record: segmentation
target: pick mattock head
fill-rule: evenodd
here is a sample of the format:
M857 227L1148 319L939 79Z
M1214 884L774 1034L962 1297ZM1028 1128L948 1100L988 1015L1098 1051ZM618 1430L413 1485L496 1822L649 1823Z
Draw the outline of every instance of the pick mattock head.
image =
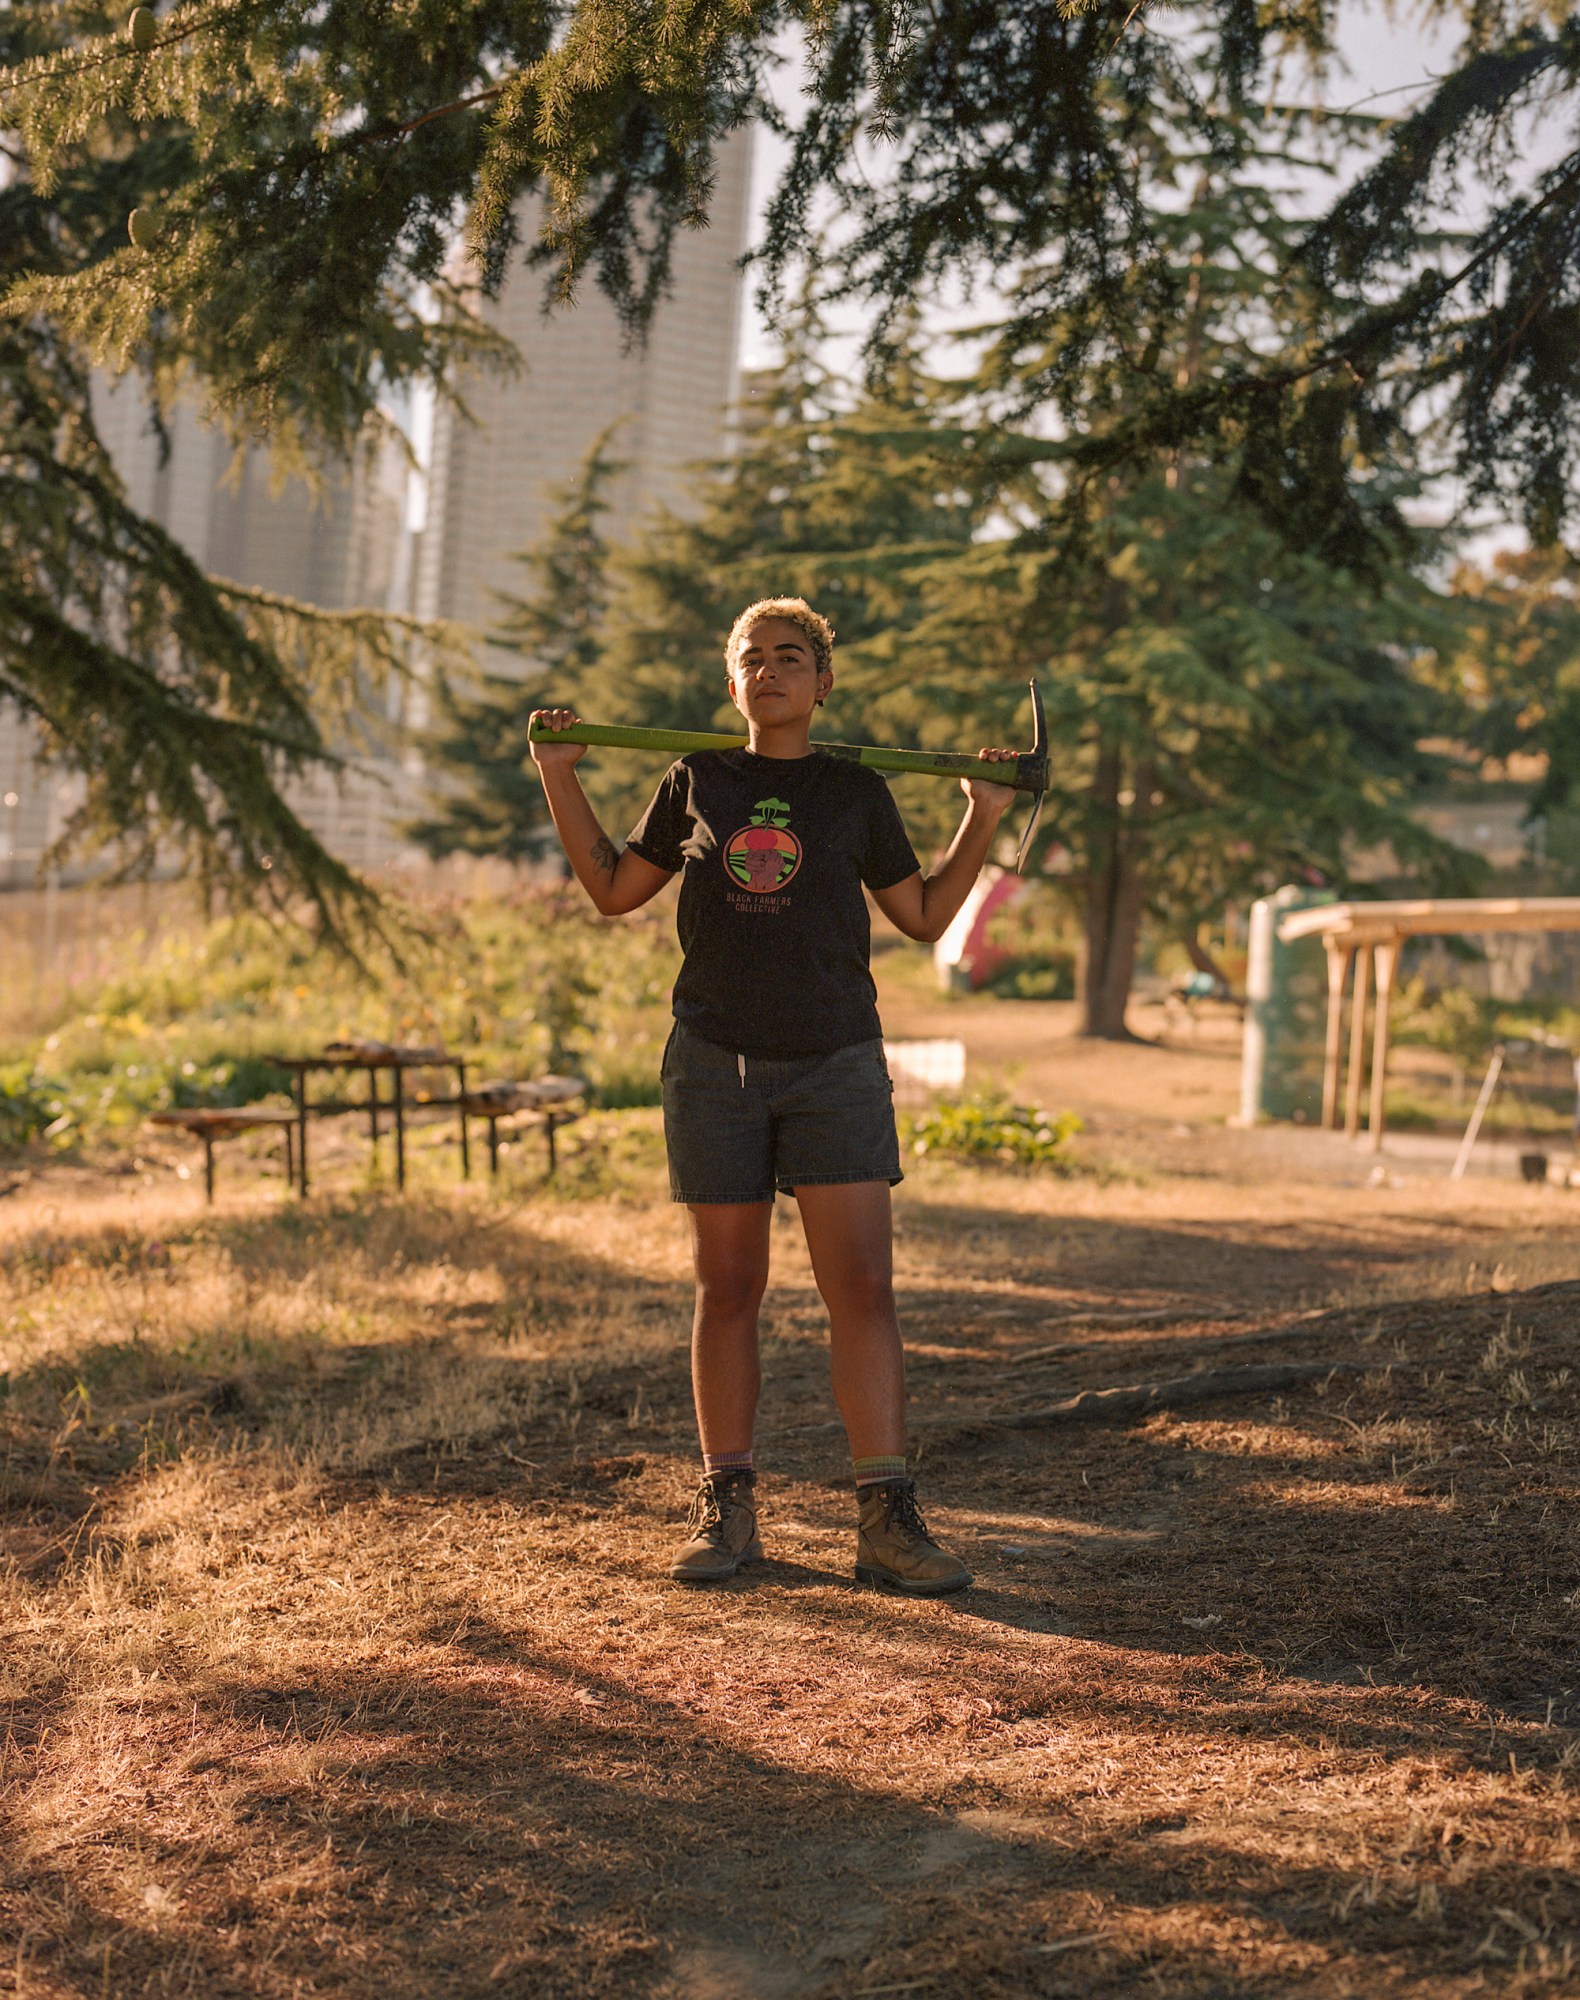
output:
M1016 872L1021 874L1041 815L1048 779L1048 756L1047 733L1044 706L1037 681L1033 678L1029 684L1034 722L1034 744L1031 753L1022 753L1018 760L1022 782L1026 789L1034 789L1033 802L1017 853Z

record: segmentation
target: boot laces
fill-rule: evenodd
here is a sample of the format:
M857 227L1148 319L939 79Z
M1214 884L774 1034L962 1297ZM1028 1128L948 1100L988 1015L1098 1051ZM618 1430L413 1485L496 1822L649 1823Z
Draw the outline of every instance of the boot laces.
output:
M711 1539L722 1529L722 1512L717 1493L710 1483L704 1482L699 1488L692 1501L687 1526L693 1536Z
M733 1498L740 1482L732 1480L719 1480L704 1478L693 1497L687 1523L688 1531L696 1538L715 1540L722 1535L724 1523L722 1501Z
M914 1487L908 1482L891 1487L888 1509L889 1524L912 1537L930 1543L932 1539L917 1502Z

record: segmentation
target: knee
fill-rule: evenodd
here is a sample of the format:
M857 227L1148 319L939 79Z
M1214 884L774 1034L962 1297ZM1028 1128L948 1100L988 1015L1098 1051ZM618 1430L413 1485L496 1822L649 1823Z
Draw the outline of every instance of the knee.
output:
M892 1317L895 1309L892 1275L885 1262L854 1261L824 1288L825 1301L831 1312L868 1320Z
M712 1323L755 1320L766 1288L766 1274L749 1267L698 1274L696 1285L696 1309L699 1322Z

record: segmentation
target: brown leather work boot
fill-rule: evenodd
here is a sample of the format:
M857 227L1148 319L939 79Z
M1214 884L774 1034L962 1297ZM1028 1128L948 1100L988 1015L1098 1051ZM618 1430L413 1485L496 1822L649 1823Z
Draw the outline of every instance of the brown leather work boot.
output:
M758 1536L753 1471L733 1470L703 1476L693 1500L688 1520L689 1539L676 1551L670 1570L671 1578L691 1583L710 1583L730 1579L742 1563L762 1558L762 1547Z
M855 1575L859 1582L915 1596L943 1595L969 1586L974 1579L961 1560L941 1548L931 1537L916 1502L914 1481L903 1478L872 1483L857 1489L860 1514Z

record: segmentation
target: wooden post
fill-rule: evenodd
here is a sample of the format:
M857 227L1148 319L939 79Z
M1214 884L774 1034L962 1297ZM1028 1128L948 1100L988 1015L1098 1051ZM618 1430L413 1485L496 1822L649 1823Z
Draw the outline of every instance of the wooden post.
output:
M1370 947L1361 944L1355 951L1355 973L1352 1005L1349 1064L1346 1086L1345 1135L1353 1140L1358 1135L1365 1052L1365 1027L1370 957Z
M1376 997L1368 1138L1369 1150L1380 1151L1384 1128L1384 1098L1389 1047L1389 1005L1393 978L1399 951L1399 940L1395 938L1375 946L1376 976Z
M371 1143L375 1170L377 1165L380 1134L379 1113L380 1101L377 1068L369 1066L367 1072L369 1091L368 1107Z
M1321 1125L1323 1129L1334 1129L1337 1122L1338 1094L1342 1049L1343 997L1352 951L1325 937L1328 980L1328 1005L1324 1054Z
M52 868L47 874L44 892L43 911L43 933L41 956L45 979L53 983L59 942L60 884L60 870ZM53 786L49 795L52 802L57 792ZM46 831L46 841L52 839L52 835Z
M299 1196L305 1200L309 1192L307 1068L299 1067L296 1072L296 1086L298 1119L297 1142L297 1167Z
M401 1064L397 1061L392 1064L394 1121L397 1189L403 1192L405 1185L405 1140L403 1072Z
M462 1179L470 1179L470 1163L466 1091L466 1065L464 1061L457 1061L456 1066L461 1168Z
M1499 1078L1505 1055L1505 1045L1500 1043L1494 1047L1488 1068L1450 1174L1450 1181L1458 1181L1463 1177L1483 1120Z
M206 1201L210 1206L214 1202L215 1182L214 1139L211 1131L205 1129L202 1133L205 1161L205 1183Z

